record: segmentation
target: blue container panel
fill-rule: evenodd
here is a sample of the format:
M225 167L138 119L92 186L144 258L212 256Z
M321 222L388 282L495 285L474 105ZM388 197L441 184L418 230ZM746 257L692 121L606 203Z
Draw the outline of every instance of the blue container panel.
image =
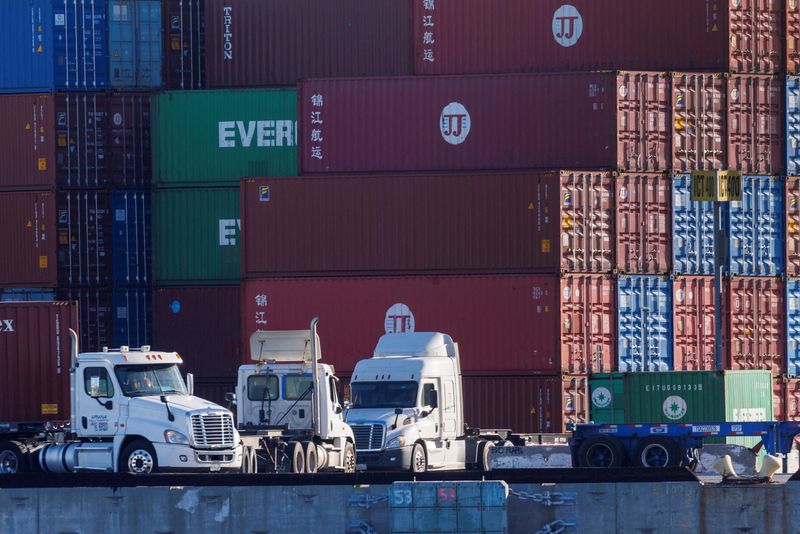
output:
M113 278L116 285L135 286L146 285L150 283L151 255L151 192L144 190L121 190L112 192L112 213L113 239L112 243L113 257Z
M728 234L729 246L729 261L728 270L730 274L744 276L782 276L785 272L785 222L784 199L784 179L768 176L743 176L743 201L727 203L724 220Z
M796 279L789 279L786 284L787 290L787 373L789 376L796 377L800 376L800 280Z
M116 88L130 88L134 89L155 88L162 86L161 72L162 68L162 0L110 0L108 5L110 62L109 69L110 84Z
M55 300L54 290L50 289L32 288L10 288L0 290L0 302L31 301L45 301L50 302Z
M800 174L800 77L794 76L787 76L786 81L786 125L787 153L786 169L788 175L796 175Z
M0 66L0 92L45 92L53 89L53 73L54 61L52 0L7 0L2 3L2 17L0 17Z
M714 275L714 227L713 204L708 202L692 202L690 196L690 190L691 180L690 175L675 175L672 182L673 188L673 266L674 272L689 275Z
M113 344L117 347L124 345L135 347L151 344L152 340L152 290L148 287L141 287L137 288L115 288L112 292L112 312Z
M618 277L618 368L620 372L664 371L673 370L673 321L672 282L668 279L656 276L631 276Z
M108 85L108 42L106 4L106 0L52 0L53 14L54 69L54 83L57 90L68 91L97 91L105 89Z

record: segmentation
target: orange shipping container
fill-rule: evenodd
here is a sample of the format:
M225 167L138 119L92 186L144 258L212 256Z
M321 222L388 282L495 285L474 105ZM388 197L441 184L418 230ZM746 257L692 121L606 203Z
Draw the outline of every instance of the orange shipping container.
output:
M682 276L674 279L673 290L674 371L682 371L715 370L715 303L714 278L709 276Z
M672 265L672 244L671 221L672 202L671 181L665 174L622 174L616 177L616 246L617 270L622 273L633 274L660 274L670 272Z

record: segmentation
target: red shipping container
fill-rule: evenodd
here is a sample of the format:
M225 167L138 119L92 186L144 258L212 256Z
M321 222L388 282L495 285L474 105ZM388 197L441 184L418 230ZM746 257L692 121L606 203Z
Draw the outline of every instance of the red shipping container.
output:
M241 348L250 344L241 345L240 294L240 286L199 286L195 287L181 287L159 288L154 291L153 346L161 350L177 351L184 359L184 371L194 373L198 379L207 381L236 376L239 365L244 361ZM304 328L302 324L292 328Z
M689 172L700 169L724 169L727 165L727 82L721 74L681 73L673 73L672 78L672 126L673 130L672 151L672 166L674 172Z
M783 159L784 147L783 133L784 127L782 82L778 76L742 75L731 75L728 80L728 112L727 116L728 128L728 168L742 171L747 174L782 174L784 165Z
M301 167L304 173L339 172L424 171L474 169L526 169L530 168L615 169L643 172L666 171L670 164L670 104L669 77L665 74L596 72L564 74L311 80L299 83Z
M611 241L613 226L611 180L607 172L529 171L521 172L422 175L340 176L313 176L290 178L247 179L241 189L242 220L242 267L246 279L280 275L322 275L366 273L420 273L599 272L610 272L613 266Z
M210 88L295 85L299 79L318 77L400 76L413 74L411 6L408 0L248 0L205 0L205 62L206 86Z
M786 23L785 28L786 32L785 36L786 46L786 64L785 69L788 74L800 74L800 2L797 0L786 0L785 4L786 8Z
M235 406L230 406L226 398L226 394L230 392L235 392L237 380L237 377L222 378L217 380L195 379L194 391L194 395L201 398L217 404L224 407L230 407L235 413ZM189 369L188 372L192 372L189 368L182 370L183 374Z
M0 235L0 273L0 287L55 287L57 283L57 272L55 226L55 195L47 190L38 192L0 192L0 228L4 229Z
M313 316L319 316L324 359L345 374L351 372L358 360L371 356L379 337L387 332L418 331L441 331L449 334L460 344L462 368L467 373L496 374L519 372L530 374L555 374L565 370L577 373L587 372L587 368L613 370L615 330L614 290L612 281L600 275L576 275L564 282L557 276L508 276L379 277L363 278L294 278L251 280L243 282L243 347L249 346L250 335L257 330L278 330L304 328ZM249 354L243 354L243 361L249 361Z
M615 178L616 202L616 267L619 272L633 274L660 274L670 272L672 265L672 195L670 178L664 174L621 174Z
M56 292L56 298L60 300L77 301L79 314L80 327L80 352L100 351L105 347L114 347L113 331L114 327L113 322L114 314L112 289L107 287L95 287L93 288L59 288Z
M789 389L788 378L785 382L783 377L775 377L773 383L773 419L779 421L785 421L787 417L786 409L787 409L786 395Z
M103 286L111 283L112 257L112 228L111 195L106 191L60 191L57 195L58 261L58 273L59 285L63 287L94 286Z
M164 34L164 64L165 84L168 89L203 89L204 51L204 18L203 14L205 0L164 0L162 11Z
M71 354L68 328L79 332L77 304L66 302L15 302L11 303L0 303L0 382L0 421L65 421L70 419L70 392L69 371Z
M727 299L725 311L726 342L726 368L734 370L761 369L770 370L778 376L786 371L786 322L785 283L781 278L761 277L731 277L727 282Z
M715 304L714 277L706 276L681 276L675 278L673 284L673 337L674 371L707 371L716 369L715 344Z
M786 264L787 276L794 277L800 276L800 177L786 177L786 247Z
M780 2L773 0L762 1L718 0L703 3L696 0L574 0L567 4L560 0L435 0L414 0L414 28L415 70L417 74L448 74L619 69L654 70L712 70L742 72L779 72L782 61L782 15Z

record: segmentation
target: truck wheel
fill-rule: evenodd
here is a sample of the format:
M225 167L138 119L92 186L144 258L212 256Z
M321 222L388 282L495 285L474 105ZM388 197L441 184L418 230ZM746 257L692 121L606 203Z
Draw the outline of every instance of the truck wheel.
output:
M611 437L601 436L597 436L586 439L580 446L577 454L579 467L605 468L614 467L621 467L623 463L624 450L619 440Z
M679 465L681 460L680 450L673 440L663 437L655 436L641 440L635 450L633 459L636 466L640 467L655 468L674 467Z
M137 475L146 475L156 472L158 467L155 451L151 444L148 441L140 439L130 443L124 448L120 457L121 465L121 472Z
M355 473L356 469L356 454L354 446L351 442L347 441L345 444L343 452L343 465L345 473Z
M478 470L486 471L490 471L490 464L489 460L491 451L495 446L494 442L484 441L479 444L478 450L477 467Z
M414 445L412 450L410 471L414 473L423 473L427 471L427 460L426 453L424 447L418 443Z
M309 441L304 443L305 453L305 472L309 474L317 473L318 469L318 459L316 445L313 441Z
M254 451L249 447L245 446L243 449L241 472L247 474L253 474L253 459Z
M302 443L298 442L290 442L291 455L292 461L292 473L301 474L305 472L305 452Z
M20 443L15 441L7 441L0 444L0 475L7 474L14 474L28 471L28 456L24 446Z

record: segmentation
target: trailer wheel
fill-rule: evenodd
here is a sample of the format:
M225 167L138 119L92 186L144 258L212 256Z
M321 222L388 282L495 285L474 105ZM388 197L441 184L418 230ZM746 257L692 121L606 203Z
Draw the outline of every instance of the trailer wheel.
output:
M418 443L414 445L412 450L410 471L414 473L423 473L427 471L427 458L425 450L422 444Z
M309 441L304 443L305 453L305 472L309 474L317 473L318 469L318 458L316 445L313 441Z
M624 450L619 440L612 437L602 436L595 436L585 440L580 446L577 452L579 467L605 468L614 467L621 467L623 463Z
M292 453L292 473L301 474L305 472L305 452L302 443L294 441L296 442L290 442L290 445Z
M634 453L634 463L639 467L655 468L674 467L679 465L681 461L680 449L673 440L664 437L654 436L642 440L637 446Z
M7 474L14 474L28 471L29 466L27 453L24 446L20 443L15 441L7 441L0 444L0 475Z
M355 473L356 469L356 454L354 445L350 442L348 440L345 444L343 452L343 465L345 473Z
M123 451L120 458L121 462L121 471L131 474L138 475L145 475L153 473L157 471L157 460L155 450L147 440L139 439L128 444Z
M484 441L479 444L478 448L477 469L484 471L490 471L490 465L489 461L490 457L490 452L496 445L492 442L488 441Z

